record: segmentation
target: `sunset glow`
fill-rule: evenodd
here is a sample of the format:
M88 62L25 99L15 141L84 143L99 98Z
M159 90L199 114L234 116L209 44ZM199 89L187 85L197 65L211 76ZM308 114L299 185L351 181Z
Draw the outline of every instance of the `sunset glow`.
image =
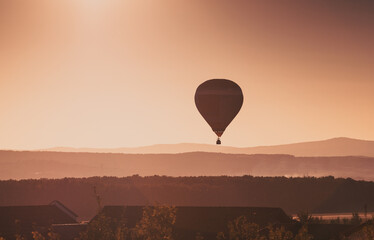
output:
M0 1L0 149L36 149L59 146L84 147L117 147L186 142L214 143L216 137L194 106L194 94L198 85L211 78L223 78L232 79L241 86L245 99L242 109L223 136L225 146L256 146L325 139L342 136L363 139L374 139L374 44L374 5L372 1L292 1L292 6L276 1L187 1L173 0L151 1L24 1Z

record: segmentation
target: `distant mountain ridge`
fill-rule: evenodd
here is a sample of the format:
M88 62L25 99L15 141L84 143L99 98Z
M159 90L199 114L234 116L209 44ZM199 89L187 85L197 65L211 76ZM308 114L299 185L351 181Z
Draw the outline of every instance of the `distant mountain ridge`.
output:
M215 152L237 154L288 154L296 156L308 156L312 157L321 156L363 156L374 157L374 141L354 139L350 138L340 137L319 141L315 141L269 146L243 147L220 146L205 144L186 143L174 144L160 144L142 147L124 148L79 148L59 147L40 150L41 151L72 152L110 153L125 153L148 154L173 153L198 152Z

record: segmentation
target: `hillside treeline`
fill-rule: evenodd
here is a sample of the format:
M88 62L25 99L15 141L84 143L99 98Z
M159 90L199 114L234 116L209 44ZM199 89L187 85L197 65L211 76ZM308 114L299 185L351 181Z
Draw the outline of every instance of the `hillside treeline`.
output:
M317 178L311 177L297 178L275 177L255 177L251 176L233 177L224 176L210 177L176 177L156 176L142 177L136 175L122 178L110 177L71 178L57 179L23 180L12 180L0 181L0 205L4 206L17 205L37 205L47 204L54 200L59 200L84 220L87 220L94 216L97 210L96 196L93 189L102 198L102 205L149 205L154 203L181 206L247 206L270 207L280 207L290 214L306 210L310 212L353 212L374 211L374 182L358 181L347 179L328 177Z

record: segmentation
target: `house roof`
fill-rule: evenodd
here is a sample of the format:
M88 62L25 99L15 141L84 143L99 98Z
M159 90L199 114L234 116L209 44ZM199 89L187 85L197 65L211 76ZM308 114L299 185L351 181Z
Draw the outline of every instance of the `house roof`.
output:
M351 228L344 232L344 236L348 238L349 239L348 237L360 236L362 233L363 228L366 227L374 226L374 220L369 220L359 225L351 227Z
M0 236L4 237L7 239L12 239L16 233L23 234L30 234L32 230L38 229L47 230L53 224L59 224L76 223L76 218L66 212L56 205L52 203L52 205L24 206L0 206Z
M246 216L248 220L264 227L271 223L272 224L290 224L292 221L281 208L253 207L193 207L181 206L176 208L176 220L174 228L177 234L182 235L177 239L189 239L185 236L194 237L197 232L204 234L204 238L211 239L207 236L211 236L215 238L216 234L221 231L227 232L227 226L229 222L242 215ZM102 209L102 213L107 216L117 219L123 217L130 228L135 226L138 221L142 218L143 206L106 206Z
M80 233L86 231L87 227L87 223L73 223L71 224L53 224L51 228L52 228L53 232L58 234L60 238L60 240L70 240L74 239L78 237Z
M313 235L314 239L323 240L337 240L341 239L343 233L348 229L352 228L352 225L348 224L334 224L328 223L330 224L325 224L321 223L323 224L309 224L308 227L308 232Z
M55 201L52 201L49 205L55 206L59 208L59 209L63 211L70 216L75 219L79 216L72 211L59 201L57 200L53 200Z

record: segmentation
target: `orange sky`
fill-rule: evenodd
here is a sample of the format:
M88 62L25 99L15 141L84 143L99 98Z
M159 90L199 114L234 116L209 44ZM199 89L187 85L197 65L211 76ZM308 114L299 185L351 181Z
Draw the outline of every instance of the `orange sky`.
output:
M235 146L269 145L330 138L342 136L374 140L374 2L369 0L270 1L174 0L141 0L111 1L95 0L27 1L2 0L0 4L0 149L32 149L59 146L86 147L116 147L185 142L214 143L216 137L194 106L194 94L198 85L209 78L225 78L233 80L241 86L244 94L244 103L241 111L223 135L223 144Z

